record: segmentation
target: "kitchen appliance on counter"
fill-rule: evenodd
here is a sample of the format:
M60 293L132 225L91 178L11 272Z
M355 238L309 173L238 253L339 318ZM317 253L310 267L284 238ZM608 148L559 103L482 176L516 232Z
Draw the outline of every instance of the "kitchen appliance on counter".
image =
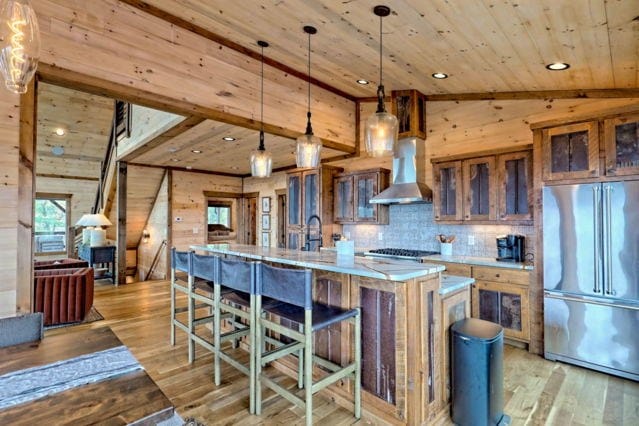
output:
M381 249L374 249L364 253L364 256L375 257L382 257L396 259L412 260L415 261L422 262L425 260L423 258L427 256L437 255L441 253L435 251L419 250L408 249L394 248L383 248Z
M496 238L497 251L498 253L497 261L518 262L524 262L525 258L525 236L510 234L505 236Z
M547 359L567 362L639 381L639 339L636 334L639 327L639 181L627 181L572 185L546 186L543 191L544 327L545 355Z

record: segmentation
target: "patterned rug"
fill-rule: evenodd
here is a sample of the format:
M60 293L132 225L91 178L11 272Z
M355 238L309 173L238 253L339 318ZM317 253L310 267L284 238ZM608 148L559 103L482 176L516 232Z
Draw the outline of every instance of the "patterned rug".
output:
M45 326L44 329L46 330L65 327L88 323L103 320L104 318L96 308L92 306L89 312L81 322L75 322Z

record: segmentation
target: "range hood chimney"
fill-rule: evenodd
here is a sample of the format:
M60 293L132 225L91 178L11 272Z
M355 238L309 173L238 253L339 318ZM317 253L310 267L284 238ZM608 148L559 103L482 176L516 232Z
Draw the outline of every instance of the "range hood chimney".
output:
M369 200L371 203L380 204L421 203L432 203L432 190L424 183L417 181L418 175L418 168L421 172L425 167L425 161L422 155L418 162L417 159L417 152L418 148L423 148L424 141L414 137L404 138L399 140L395 147L394 154L392 172L393 178L391 186ZM423 176L422 172L419 176Z
M432 203L432 190L421 181L425 178L425 160L424 156L426 132L426 97L416 90L392 91L392 112L398 117L399 131L399 140L394 148L393 164L392 171L393 178L391 186L371 199L370 203L383 204L416 203Z

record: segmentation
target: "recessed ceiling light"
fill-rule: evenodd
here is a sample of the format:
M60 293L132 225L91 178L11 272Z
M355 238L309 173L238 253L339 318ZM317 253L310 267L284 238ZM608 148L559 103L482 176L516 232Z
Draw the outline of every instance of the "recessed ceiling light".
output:
M61 128L56 128L54 132L55 132L56 135L60 136L64 136L66 133L65 129Z
M56 156L60 156L64 154L64 148L61 146L53 146L51 149L52 154Z
M175 158L171 158L171 161L174 162L179 162L179 159Z
M439 72L437 72L432 74L432 77L438 79L444 79L448 78L448 74Z
M200 150L191 150L192 153L195 153L198 154L203 152Z
M222 138L224 139L222 140L227 141L235 141L236 139L236 138L228 136Z
M369 84L369 81L364 79L360 79L356 80L357 83L361 85L365 85Z
M187 171L188 170L191 170L192 168L192 166L186 166Z
M558 71L561 70L565 70L569 68L571 66L567 63L559 62L555 62L547 65L546 66L547 69L550 70Z
M239 170L239 167L237 166L232 166L231 169L234 170Z

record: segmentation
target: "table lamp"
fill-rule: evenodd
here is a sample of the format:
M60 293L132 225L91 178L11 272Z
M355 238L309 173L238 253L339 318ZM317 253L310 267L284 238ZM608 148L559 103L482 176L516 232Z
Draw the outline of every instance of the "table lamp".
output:
M77 227L85 227L82 231L82 244L90 244L90 234L91 228L88 227L86 223L85 223L88 218L91 214L84 214L78 221L75 225Z
M85 226L90 226L95 227L90 230L90 243L91 247L106 246L106 230L102 227L107 227L113 225L110 221L106 216L101 213L88 215L87 219L83 222Z

